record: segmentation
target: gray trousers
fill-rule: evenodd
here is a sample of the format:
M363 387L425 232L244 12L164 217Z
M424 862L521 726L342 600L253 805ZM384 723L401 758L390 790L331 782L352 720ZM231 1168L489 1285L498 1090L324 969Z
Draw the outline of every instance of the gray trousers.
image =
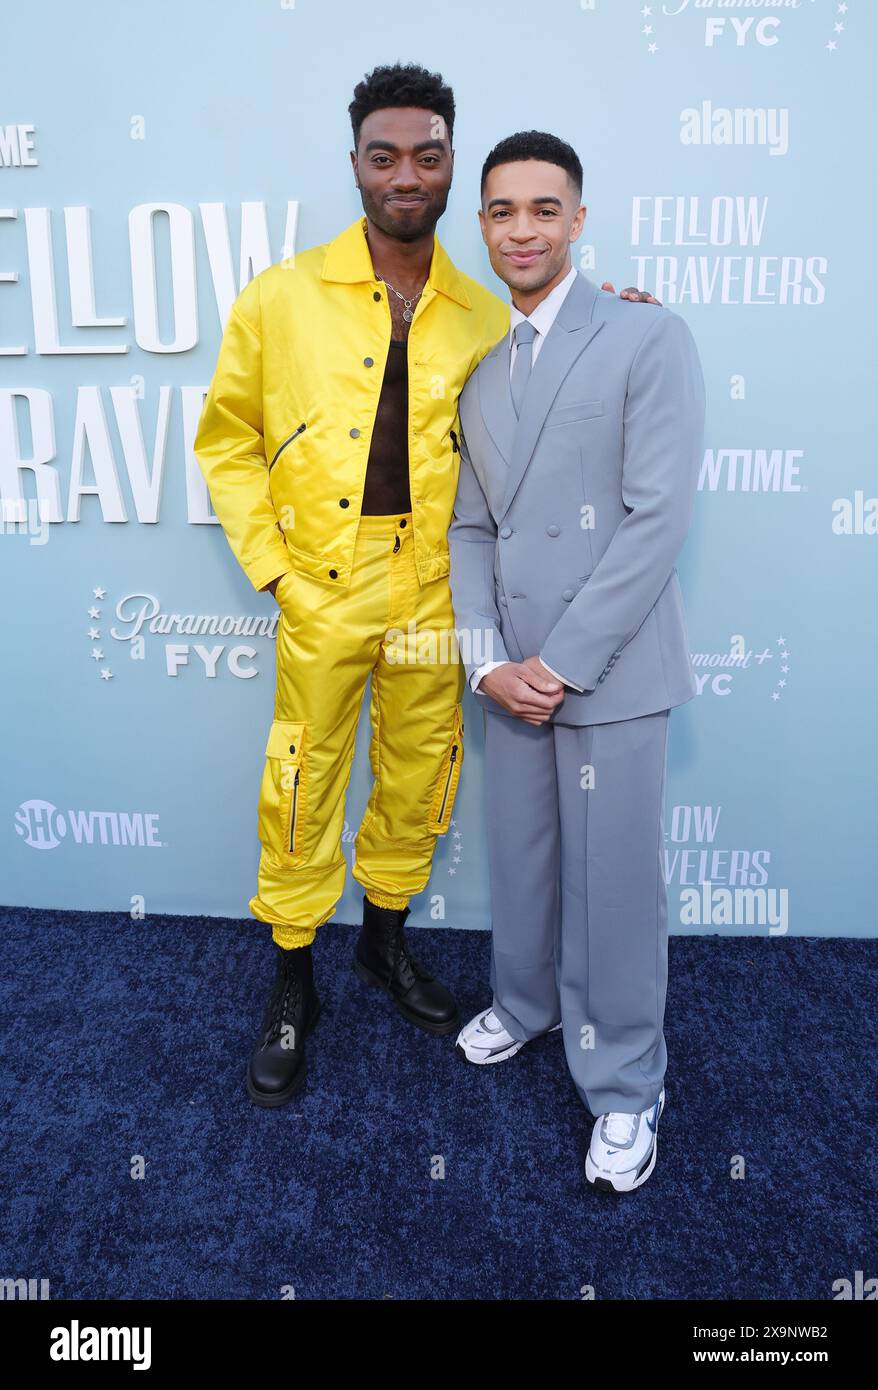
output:
M667 982L667 895L661 860L669 709L638 718L583 726L548 724L536 726L485 711L485 784L493 928L491 978L494 1011L515 1039L532 1039L561 1023L566 1059L580 1098L594 1116L610 1111L640 1112L653 1105L660 1093L667 1061L663 1024Z

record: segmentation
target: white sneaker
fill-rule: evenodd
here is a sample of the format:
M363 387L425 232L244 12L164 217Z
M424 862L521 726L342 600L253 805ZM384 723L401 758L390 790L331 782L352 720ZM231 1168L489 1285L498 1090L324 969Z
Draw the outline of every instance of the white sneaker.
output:
M657 1101L648 1109L640 1113L609 1112L598 1117L595 1123L585 1164L585 1175L588 1182L600 1191L621 1193L631 1191L643 1184L651 1174L656 1163L658 1121L664 1108L665 1092L663 1087Z
M512 1037L490 1007L486 1012L478 1014L460 1031L456 1043L456 1050L468 1061L481 1065L497 1063L512 1057L524 1046L525 1042ZM561 1027L560 1023L549 1031L555 1031Z

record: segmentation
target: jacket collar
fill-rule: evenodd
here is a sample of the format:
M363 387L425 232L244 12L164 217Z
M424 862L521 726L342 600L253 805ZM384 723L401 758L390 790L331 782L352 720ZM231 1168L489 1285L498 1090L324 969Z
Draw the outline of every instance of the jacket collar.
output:
M362 216L328 244L321 279L341 283L377 282L366 235L366 219ZM467 309L472 305L459 272L436 237L427 285L434 290L442 293Z

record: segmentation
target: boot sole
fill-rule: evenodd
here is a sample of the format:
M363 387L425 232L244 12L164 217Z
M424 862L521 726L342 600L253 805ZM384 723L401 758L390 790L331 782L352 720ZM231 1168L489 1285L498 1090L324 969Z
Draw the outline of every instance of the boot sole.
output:
M448 1035L460 1029L460 1020L458 1012L450 1021L439 1024L427 1021L409 1009L393 995L390 989L367 967L355 956L354 961L354 969L359 978L365 983L378 988L391 998L397 1009L405 1019L429 1034L439 1036Z
M267 1093L260 1091L252 1085L249 1070L246 1079L246 1087L248 1096L254 1104L263 1108L278 1108L285 1104L302 1089L305 1083L307 1072L307 1062L303 1054L302 1064L292 1083L282 1091L274 1093ZM317 1008L305 1030L304 1042L313 1030L320 1016L323 1006L319 1004Z

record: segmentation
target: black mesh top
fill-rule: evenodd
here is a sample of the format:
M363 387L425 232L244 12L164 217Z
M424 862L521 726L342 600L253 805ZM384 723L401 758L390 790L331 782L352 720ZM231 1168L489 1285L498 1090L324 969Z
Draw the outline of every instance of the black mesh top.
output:
M363 515L405 514L411 510L408 462L408 404L407 341L391 340L369 452L362 508Z

